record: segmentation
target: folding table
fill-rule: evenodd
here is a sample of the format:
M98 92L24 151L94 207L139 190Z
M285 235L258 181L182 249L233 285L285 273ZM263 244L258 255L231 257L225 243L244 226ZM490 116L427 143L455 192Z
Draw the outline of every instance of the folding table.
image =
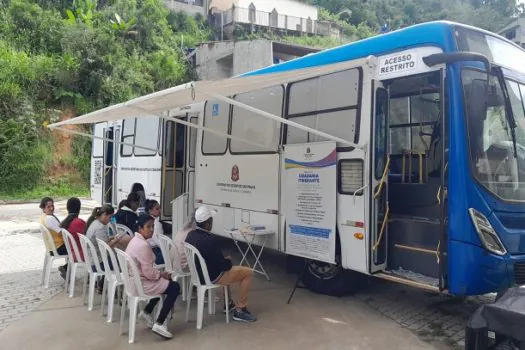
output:
M270 281L269 277L260 261L260 258L270 235L274 235L275 231L268 230L263 226L252 225L247 227L239 229L235 228L225 230L225 233L229 234L242 256L240 264L242 266L244 262L254 272L259 273L265 276ZM256 237L262 237L262 243L257 254L255 250L254 251L253 245ZM255 260L253 266L249 263L248 258L250 252ZM239 240L247 244L247 247L244 251L239 244ZM242 236L242 240L238 239ZM257 269L258 266L261 269Z

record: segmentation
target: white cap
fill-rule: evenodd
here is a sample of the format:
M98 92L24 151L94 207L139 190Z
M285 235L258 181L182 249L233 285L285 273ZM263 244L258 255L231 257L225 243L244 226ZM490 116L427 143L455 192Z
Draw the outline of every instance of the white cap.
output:
M195 221L198 223L202 223L213 217L217 214L217 211L211 209L206 206L201 206L196 210L195 215Z

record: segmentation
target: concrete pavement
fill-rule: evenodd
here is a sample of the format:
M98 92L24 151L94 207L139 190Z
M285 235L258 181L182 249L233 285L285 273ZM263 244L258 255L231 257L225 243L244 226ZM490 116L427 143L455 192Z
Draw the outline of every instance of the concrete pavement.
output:
M258 318L257 323L249 324L233 322L226 324L224 315L221 311L222 305L218 305L216 315L205 315L203 329L199 331L195 329L196 308L193 302L189 324L184 322L184 304L179 299L174 317L169 326L174 335L174 339L166 341L154 334L141 323L137 323L136 343L132 348L143 349L244 349L357 349L438 349L421 340L414 334L381 315L356 298L341 299L317 295L305 290L299 290L290 305L285 304L294 280L274 264L269 267L273 282L269 282L257 275L250 298L250 309ZM113 324L106 324L98 304L91 313L82 305L80 289L77 288L76 298L70 299L62 292L18 322L14 323L0 334L0 344L9 349L38 349L68 350L72 348L83 349L123 349L129 347L127 334L120 336L118 332L120 308L116 307Z

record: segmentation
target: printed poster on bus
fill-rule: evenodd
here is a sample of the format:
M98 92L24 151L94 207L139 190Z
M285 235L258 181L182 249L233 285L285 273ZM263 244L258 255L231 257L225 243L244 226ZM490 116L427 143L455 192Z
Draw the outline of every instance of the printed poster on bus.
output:
M336 166L337 158L335 142L321 142L285 146L284 155L285 159L284 166L284 185L285 205L284 212L286 216L286 253L330 263L335 263L336 225Z

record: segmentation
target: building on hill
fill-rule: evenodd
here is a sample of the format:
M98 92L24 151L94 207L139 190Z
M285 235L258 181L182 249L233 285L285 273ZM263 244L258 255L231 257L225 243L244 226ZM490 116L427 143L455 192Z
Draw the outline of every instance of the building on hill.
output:
M519 18L515 18L507 25L500 30L498 34L519 45L525 49L525 18Z
M216 28L220 28L224 36L229 39L233 39L233 31L237 25L254 29L264 28L279 33L285 33L289 35L317 35L330 36L339 38L341 34L340 28L336 25L332 23L324 21L318 21L318 9L317 7L292 0L210 0L209 9L210 20Z
M196 78L200 80L214 80L227 78L258 69L287 61L313 53L320 51L317 49L294 45L262 39L247 41L231 41L209 42L199 44L188 56L196 74Z
M164 2L166 7L170 10L180 12L184 12L190 15L194 15L199 14L203 16L207 16L209 5L210 0L165 0Z

